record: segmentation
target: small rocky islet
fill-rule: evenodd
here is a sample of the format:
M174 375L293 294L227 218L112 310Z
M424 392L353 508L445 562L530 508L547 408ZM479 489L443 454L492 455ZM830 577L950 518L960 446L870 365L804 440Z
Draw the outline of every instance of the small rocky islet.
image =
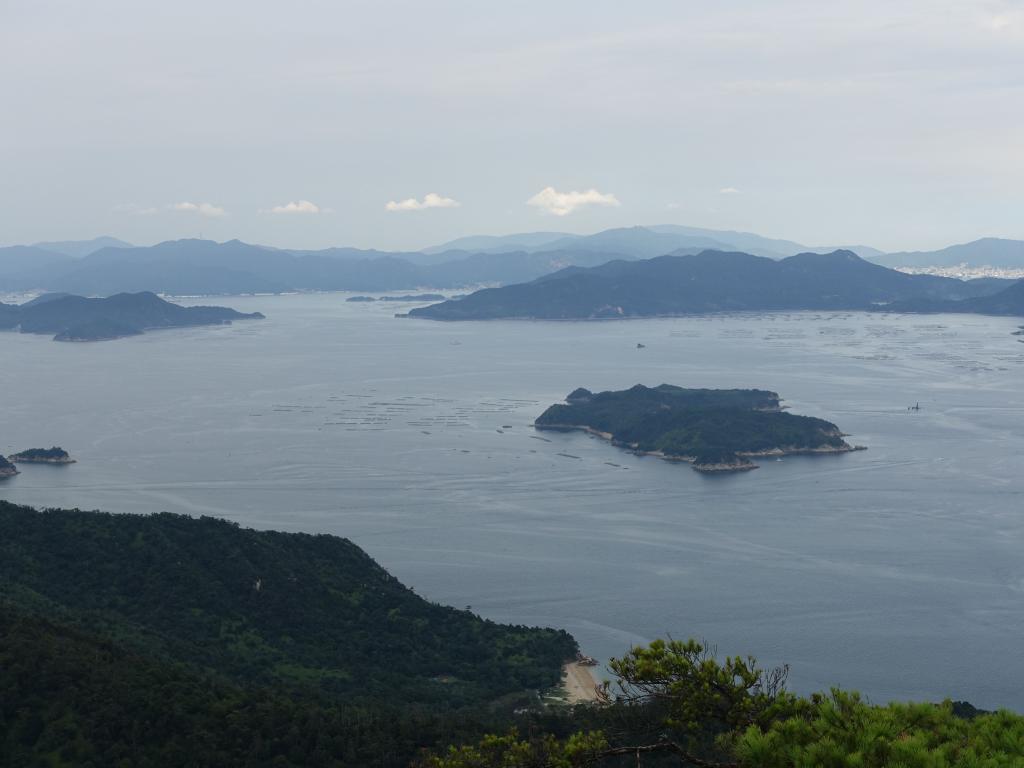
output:
M667 460L689 462L696 471L707 473L737 472L757 469L752 457L777 457L796 454L837 454L864 449L845 442L845 436L835 424L819 418L795 415L785 411L778 393L754 389L687 389L665 384L650 388L639 384L627 390L595 393L580 387L568 395L565 404L551 405L535 422L536 429L561 431L582 430L641 454L658 456Z
M381 302L429 302L444 301L446 297L442 294L430 293L425 294L409 295L388 295L377 297L362 295L353 296L346 299L346 302L352 303Z
M0 454L0 478L5 478L20 474L17 465L29 463L38 464L65 465L75 463L74 459L62 448L56 446L49 448L32 448L5 457Z
M57 446L49 448L31 448L9 456L9 460L15 463L35 463L58 464L66 464L75 463L75 460L63 449Z

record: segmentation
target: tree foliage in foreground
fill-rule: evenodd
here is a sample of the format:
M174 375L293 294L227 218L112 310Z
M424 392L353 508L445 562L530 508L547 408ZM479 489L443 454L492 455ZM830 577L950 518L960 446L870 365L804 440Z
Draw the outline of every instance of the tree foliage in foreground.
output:
M520 735L514 731L486 737L475 745L453 747L424 761L424 768L583 768L625 765L675 765L717 768L1019 768L1024 767L1024 717L1007 711L963 717L951 702L870 705L857 694L837 689L802 699L785 690L786 668L760 669L753 658L730 657L720 661L703 643L659 640L610 663L618 679L618 697L600 717L611 727L604 730L582 730L561 739L549 734ZM630 721L629 729L616 728L616 723Z

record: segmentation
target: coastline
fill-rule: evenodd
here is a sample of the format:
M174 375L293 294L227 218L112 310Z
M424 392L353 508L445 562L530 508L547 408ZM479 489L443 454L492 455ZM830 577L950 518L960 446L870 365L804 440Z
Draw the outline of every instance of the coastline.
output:
M575 661L563 664L561 690L565 693L565 697L568 704L572 705L584 703L595 703L603 700L597 680L591 672L589 667Z
M18 455L13 455L8 458L12 463L33 464L41 464L64 465L78 463L75 459L69 457L56 459L38 458L23 458Z
M701 473L716 474L731 472L744 472L759 468L758 464L748 460L753 457L778 457L796 455L834 455L866 450L866 446L852 446L844 442L842 446L821 446L813 448L778 447L756 451L736 452L739 461L709 464L697 464L697 457L680 455L667 454L662 451L641 451L635 443L626 443L616 440L611 433L601 431L587 425L549 424L542 425L534 423L534 429L566 432L581 431L608 441L614 446L630 450L636 455L656 457L666 461L689 463L694 470Z

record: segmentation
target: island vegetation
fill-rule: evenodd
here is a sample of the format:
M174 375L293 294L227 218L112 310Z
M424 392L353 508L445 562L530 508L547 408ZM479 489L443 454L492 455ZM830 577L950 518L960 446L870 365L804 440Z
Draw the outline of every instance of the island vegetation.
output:
M0 455L0 478L10 477L18 474L18 470L16 466L4 456Z
M451 300L410 311L408 316L435 320L530 319L614 319L757 311L841 310L931 312L973 312L987 314L1024 314L1024 283L981 284L933 275L903 273L866 261L847 249L825 254L803 253L777 260L739 252L705 250L698 253L672 254L644 260L615 260L590 268L570 267L530 282L480 290L457 302Z
M105 341L142 335L143 331L129 324L105 317L99 317L75 324L61 331L54 336L54 341L71 342Z
M65 450L59 447L55 446L47 449L41 448L34 448L22 451L16 454L12 454L9 458L16 463L37 463L60 464L69 464L75 462Z
M45 295L19 306L6 305L6 310L0 313L0 327L25 333L53 334L56 341L102 341L137 335L152 329L227 324L240 319L263 319L262 313L242 313L229 308L212 306L199 306L187 307L169 302L150 292L132 294L124 293L104 298L89 298L65 294Z
M694 469L704 472L740 471L756 468L750 457L810 453L841 453L853 450L835 424L821 419L790 414L782 410L778 393L761 390L739 390L687 389L665 384L651 388L639 384L627 390L593 393L580 387L567 397L567 404L552 405L535 420L535 428L553 430L583 430L635 451L668 459L691 462Z

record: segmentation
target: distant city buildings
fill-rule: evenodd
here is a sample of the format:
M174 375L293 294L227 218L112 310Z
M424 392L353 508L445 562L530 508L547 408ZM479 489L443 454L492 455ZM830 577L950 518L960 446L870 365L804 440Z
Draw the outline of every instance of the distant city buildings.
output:
M1024 279L1024 268L1001 268L984 265L974 266L964 263L955 266L935 267L898 267L898 271L910 274L924 274L955 278L965 280L984 278Z

